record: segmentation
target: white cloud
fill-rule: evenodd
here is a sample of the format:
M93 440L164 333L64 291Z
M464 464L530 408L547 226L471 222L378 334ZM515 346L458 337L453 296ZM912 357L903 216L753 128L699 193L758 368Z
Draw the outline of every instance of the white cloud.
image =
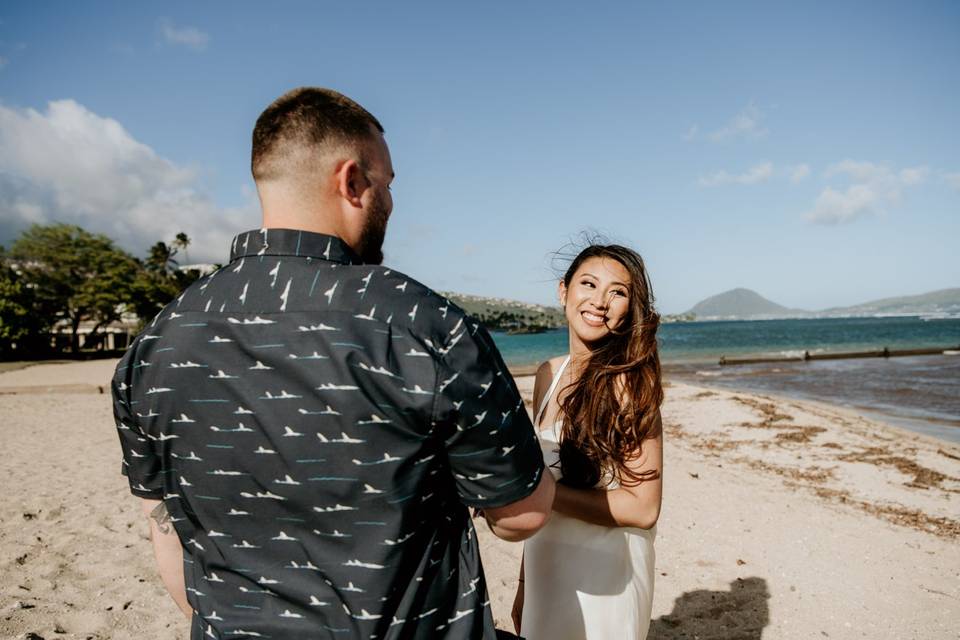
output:
M810 173L810 167L806 164L800 164L793 167L790 171L790 181L796 184L808 177Z
M926 167L915 167L901 170L898 175L900 182L905 186L913 186L922 183L926 178L929 172Z
M845 175L854 180L863 182L877 180L889 175L891 171L887 168L870 162L860 161L855 161L851 159L846 159L828 167L825 172L826 177L830 178L839 175Z
M898 171L884 165L869 162L846 159L827 168L824 175L828 178L843 178L853 183L842 191L827 186L818 197L813 208L804 215L809 222L824 224L843 224L864 216L883 212L887 207L899 203L904 189L923 183L929 172L928 168L921 166L904 168Z
M768 132L762 122L765 114L755 103L751 102L737 114L723 127L709 134L710 139L716 142L743 137L754 138L765 136Z
M687 132L684 136L684 140L689 141L694 140L697 136L699 131L699 127L696 123L690 126Z
M189 252L191 261L226 262L229 241L235 233L259 224L255 202L234 209L219 208L202 188L196 171L176 165L132 137L118 121L95 114L73 100L52 101L44 112L0 106L0 210L5 211L0 231L6 241L31 223L66 222L108 235L132 253L143 256L150 245L159 240L168 241L181 230L193 240Z
M849 222L874 210L880 198L876 192L868 186L863 184L850 186L845 192L839 192L830 187L826 188L818 197L813 209L805 215L810 222L825 224L839 224Z
M699 186L704 187L711 187L732 184L752 185L768 180L773 174L774 168L772 163L767 162L752 167L742 174L731 174L725 171L719 171L707 176L700 177L698 181Z
M182 46L195 51L202 51L206 49L210 39L209 35L195 27L191 26L177 26L168 20L161 20L159 26L161 35L168 44Z

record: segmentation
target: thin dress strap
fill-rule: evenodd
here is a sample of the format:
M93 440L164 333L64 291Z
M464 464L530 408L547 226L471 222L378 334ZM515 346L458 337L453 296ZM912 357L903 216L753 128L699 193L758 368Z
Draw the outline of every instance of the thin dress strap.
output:
M568 355L563 362L554 377L542 401L536 416L535 424L539 427L543 414L553 393L558 385L562 375L570 360L570 356Z

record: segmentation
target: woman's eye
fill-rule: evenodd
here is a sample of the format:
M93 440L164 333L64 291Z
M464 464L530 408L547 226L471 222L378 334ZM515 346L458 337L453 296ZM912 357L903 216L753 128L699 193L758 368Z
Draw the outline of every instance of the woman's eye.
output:
M614 289L613 294L617 296L626 297L626 292L621 290L615 290Z
M595 284L589 281L582 281L581 284L585 286L587 286L591 288L595 288Z

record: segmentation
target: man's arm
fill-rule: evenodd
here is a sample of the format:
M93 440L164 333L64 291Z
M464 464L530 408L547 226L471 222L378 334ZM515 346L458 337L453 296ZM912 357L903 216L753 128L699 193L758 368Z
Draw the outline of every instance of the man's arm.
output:
M439 386L434 407L433 421L443 429L447 456L456 489L462 503L483 510L493 533L503 539L514 542L528 538L543 526L549 518L555 490L554 478L544 466L540 447L520 394L492 339L483 327L467 317L456 324L459 332L438 361L438 380L445 381Z
M529 538L545 525L551 514L556 488L552 473L545 469L542 474L538 485L530 495L516 502L498 508L485 508L483 512L491 531L498 537L506 541L515 542Z
M545 525L552 510L556 487L552 474L549 470L545 469L539 484L532 494L517 502L500 508L486 508L483 512L491 531L498 537L507 541L520 541L528 538ZM545 361L538 369L536 373L533 401L534 413L538 410L543 395L548 387L553 374L550 361Z
M177 605L188 619L192 619L193 611L187 600L183 570L183 553L181 543L172 523L165 505L161 500L141 498L142 513L148 518L150 529L150 536L161 579L164 585Z

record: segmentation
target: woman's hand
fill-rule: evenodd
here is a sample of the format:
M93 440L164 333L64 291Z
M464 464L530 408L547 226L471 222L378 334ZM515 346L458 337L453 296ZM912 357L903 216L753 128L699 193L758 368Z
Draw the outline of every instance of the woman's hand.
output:
M662 432L644 441L641 455L627 462L627 466L635 473L654 472L654 477L632 486L604 489L584 489L574 488L558 482L553 507L553 511L591 523L609 527L633 527L650 530L659 519L662 497L662 471L663 467ZM658 432L660 418L657 413Z
M521 627L522 612L524 600L524 586L523 582L519 582L511 613L511 618L514 624L516 634L519 635Z

